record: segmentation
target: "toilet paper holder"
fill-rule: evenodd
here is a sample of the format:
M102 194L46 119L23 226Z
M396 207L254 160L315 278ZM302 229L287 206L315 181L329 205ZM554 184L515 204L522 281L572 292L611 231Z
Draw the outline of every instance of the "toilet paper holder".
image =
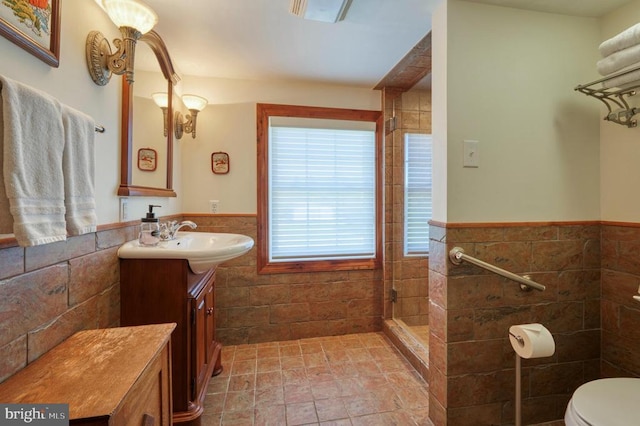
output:
M520 346L524 346L525 343L523 338L521 336L513 334L510 330L509 333L509 335L513 337L517 342Z
M512 345L515 352L515 426L522 426L522 399L521 366L521 356L527 358L534 358L550 356L555 352L555 343L551 334L542 324L535 323L529 324L515 325L509 328L508 333Z

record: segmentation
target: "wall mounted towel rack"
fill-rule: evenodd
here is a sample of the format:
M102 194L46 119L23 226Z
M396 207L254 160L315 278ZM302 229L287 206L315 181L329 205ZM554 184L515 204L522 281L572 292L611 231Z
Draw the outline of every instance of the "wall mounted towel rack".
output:
M101 125L97 125L96 123L95 128L95 132L100 133L105 133L105 127ZM0 92L2 92L2 82L0 82Z
M640 67L635 67L630 69L624 70L586 84L576 86L574 90L578 91L601 101L607 106L608 113L603 119L632 128L637 126L637 120L632 118L640 112L640 108L630 106L627 100L628 97L635 95L640 87ZM622 87L606 87L612 86L615 81L621 82L626 82L618 85Z
M520 283L521 290L529 290L532 288L543 292L546 288L545 286L527 278L513 273L478 259L469 255L465 254L463 249L459 247L455 247L449 251L449 256L450 260L453 264L458 265L465 261L480 267L494 273L517 282Z

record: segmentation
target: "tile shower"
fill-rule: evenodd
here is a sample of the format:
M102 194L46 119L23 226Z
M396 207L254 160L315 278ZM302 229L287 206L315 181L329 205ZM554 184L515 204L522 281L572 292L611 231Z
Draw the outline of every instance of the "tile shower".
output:
M404 136L406 132L431 134L431 91L415 89L407 91L384 87L383 96L385 128L385 219L384 330L423 377L428 378L429 291L428 276L429 259L425 256L404 256ZM392 302L392 291L397 301Z

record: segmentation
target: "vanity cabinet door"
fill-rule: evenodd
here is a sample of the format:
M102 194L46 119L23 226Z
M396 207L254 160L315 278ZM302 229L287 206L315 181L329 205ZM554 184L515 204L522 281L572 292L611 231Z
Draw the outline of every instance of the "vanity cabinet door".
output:
M205 307L206 311L205 326L206 359L209 363L213 363L213 366L208 366L212 376L216 376L222 372L221 356L220 355L222 345L216 341L215 328L216 330L215 313L215 281L215 274L203 291L205 292Z
M195 340L192 345L194 358L193 363L194 369L192 379L192 387L191 399L195 401L200 392L203 385L206 381L207 364L206 341L206 323L207 317L205 299L205 291L203 291L198 298L194 300L195 306L195 323L192 335Z
M215 337L215 322L214 299L214 288L212 284L208 289L205 296L205 307L206 311L205 330L206 354L206 358L210 360L213 359L216 344Z

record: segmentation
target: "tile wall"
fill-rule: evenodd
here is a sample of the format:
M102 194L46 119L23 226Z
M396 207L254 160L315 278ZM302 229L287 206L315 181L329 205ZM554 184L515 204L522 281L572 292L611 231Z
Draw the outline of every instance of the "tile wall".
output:
M0 248L0 333L0 381L4 380L78 330L119 325L119 270L117 250L121 244L137 237L137 222L105 226L100 232L70 238L65 242L24 249L15 245L15 241L7 240ZM320 273L261 275L256 274L256 248L218 268L216 283L217 338L225 345L254 343L378 331L382 329L382 271L345 271ZM256 238L256 216L216 215L185 215L184 219L196 221L199 231L241 233Z
M515 355L507 337L510 325L537 322L544 324L553 333L557 352L551 357L522 361L522 424L540 423L562 418L571 394L581 383L600 377L600 278L601 274L600 227L598 223L569 224L453 225L431 225L430 287L430 417L434 423L451 425L510 424L514 423ZM545 291L522 292L517 284L466 263L456 267L448 261L448 251L455 246L461 247L470 255L516 273L529 273L532 279L547 286Z
M511 324L540 321L553 332L557 351L551 359L523 360L523 422L532 423L560 419L572 393L582 382L603 376L640 376L640 334L636 331L640 310L631 296L637 293L640 282L640 265L637 254L640 243L640 227L636 224L560 224L458 225L432 225L430 272L430 417L435 424L510 424L514 419L513 396L515 383L514 354L505 334ZM119 325L119 271L116 251L123 242L135 238L137 226L129 224L101 227L101 231L45 246L22 249L5 240L0 247L0 375L3 381L77 330ZM217 286L218 336L227 345L374 331L380 330L383 304L381 272L260 275L255 274L255 250L219 269ZM522 293L515 284L467 264L455 266L448 262L448 250L456 245L464 248L467 253L518 273L530 272L533 279L548 286L545 292ZM255 216L184 215L198 223L202 231L237 232L255 236Z
M117 326L119 322L119 272L117 249L125 241L135 238L136 226L102 230L98 232L70 238L66 241L28 248L17 247L14 241L4 242L0 247L0 335L0 383L78 330Z
M255 246L250 252L219 267L216 276L216 321L217 339L224 345L231 345L266 342L377 331L381 330L382 312L382 270L344 271L312 273L270 274L256 274L256 251ZM200 232L228 232L245 234L256 240L257 224L255 215L242 216L232 215L193 215L185 214L183 219L196 221Z
M602 356L601 364L603 377L631 376L636 377L640 376L640 331L638 327L640 323L640 303L631 297L640 291L640 224L609 224L605 223L602 227Z

